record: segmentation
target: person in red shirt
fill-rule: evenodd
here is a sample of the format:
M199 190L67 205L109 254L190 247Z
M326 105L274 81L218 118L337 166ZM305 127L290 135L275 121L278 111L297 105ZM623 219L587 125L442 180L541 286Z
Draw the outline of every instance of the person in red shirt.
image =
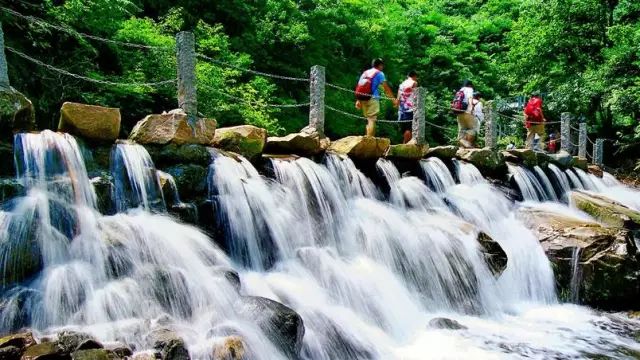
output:
M531 97L524 109L525 126L527 129L526 148L534 150L534 140L537 134L538 135L542 150L544 151L545 133L545 117L542 109L543 105L543 101L539 93L535 92Z

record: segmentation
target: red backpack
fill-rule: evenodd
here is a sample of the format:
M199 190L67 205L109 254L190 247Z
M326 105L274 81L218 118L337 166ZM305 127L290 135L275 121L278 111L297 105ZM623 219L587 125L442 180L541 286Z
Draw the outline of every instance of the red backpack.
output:
M542 98L534 96L528 102L524 109L524 112L527 116L529 123L542 123L544 120L542 113Z
M376 69L369 69L362 74L356 86L355 90L356 100L367 101L371 99L373 92L372 84L373 80L377 75L380 71Z
M465 96L464 91L460 90L455 94L454 98L451 103L451 109L454 114L459 114L463 113L467 110L468 106L468 101Z

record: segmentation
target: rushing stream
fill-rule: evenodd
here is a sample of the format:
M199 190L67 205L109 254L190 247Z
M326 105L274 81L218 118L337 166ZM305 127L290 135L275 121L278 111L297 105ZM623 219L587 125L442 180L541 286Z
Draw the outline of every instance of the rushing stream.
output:
M640 349L632 334L640 326L633 320L558 301L552 269L536 237L515 216L517 205L486 181L473 165L457 162L450 168L439 159L422 160L420 177L401 175L392 162L380 159L376 168L388 184L388 192L380 190L348 159L328 154L321 164L305 158L271 160L274 178L265 178L248 160L214 154L208 175L209 191L227 253L195 227L182 224L167 215L158 173L145 149L139 145L116 144L111 157L117 215L103 216L96 209L96 197L77 144L72 136L45 131L39 134L21 134L16 137L16 164L20 180L27 188L26 196L12 200L0 214L0 261L3 278L16 280L19 285L5 286L0 314L0 327L8 332L26 325L44 334L64 328L88 331L103 341L123 341L143 350L152 347L145 335L153 326L169 326L185 339L193 359L212 359L211 349L229 334L241 335L248 359L287 359L270 337L236 307L241 295L264 296L289 306L303 318L305 331L301 354L302 359L491 359L514 358L553 359L584 358L632 358ZM567 190L575 187L598 191L638 210L640 195L606 176L602 180L586 173L551 169L551 173L514 166L510 169L527 200L541 201L563 199ZM502 274L496 277L486 262L476 237L482 231L498 242L510 258ZM461 330L441 329L430 325L435 317L458 321ZM239 292L227 278L229 268L239 272L242 286Z

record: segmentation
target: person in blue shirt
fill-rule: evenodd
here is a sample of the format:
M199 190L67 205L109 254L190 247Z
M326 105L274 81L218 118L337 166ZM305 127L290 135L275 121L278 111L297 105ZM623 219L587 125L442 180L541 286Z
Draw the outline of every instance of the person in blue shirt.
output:
M356 109L362 109L364 117L367 118L366 136L375 136L375 128L378 115L380 111L380 87L382 86L387 97L391 98L395 107L398 107L398 101L386 81L386 78L383 72L384 66L384 61L378 58L372 61L372 68L364 72L360 78L357 89L363 89L367 87L370 82L370 95L356 93L357 100L356 105Z

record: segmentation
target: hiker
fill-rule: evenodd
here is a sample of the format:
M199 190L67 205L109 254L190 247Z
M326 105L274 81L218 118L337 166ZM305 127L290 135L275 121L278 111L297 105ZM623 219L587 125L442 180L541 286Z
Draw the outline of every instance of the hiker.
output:
M555 132L550 134L549 139L550 139L549 142L548 148L547 148L549 153L556 153L557 151L558 142L556 133Z
M543 105L543 101L539 93L534 92L525 107L523 112L524 114L525 127L527 128L526 147L528 149L534 150L534 140L537 134L539 137L539 141L541 145L540 151L544 151L545 131L544 125L545 119L544 114L542 109Z
M409 120L413 120L416 101L416 95L415 90L418 86L417 77L417 72L413 70L407 74L407 79L402 82L399 87L397 98L399 102L398 116L399 126L403 136L403 144L410 142L412 138L412 122Z
M483 104L481 100L481 94L477 91L473 93L473 98L472 102L474 119L476 126L476 137L480 132L481 126L484 120Z
M452 111L457 115L458 127L458 141L460 146L466 148L470 148L474 146L476 134L476 123L473 114L473 106L472 102L474 90L473 87L473 83L469 80L465 80L461 89L456 93L451 105Z
M385 75L382 71L384 68L384 61L378 58L372 61L372 68L363 72L356 87L355 92L357 101L355 105L357 109L362 109L364 116L367 120L366 133L367 136L375 136L375 128L377 117L380 111L380 105L379 100L380 98L379 87L382 86L387 96L393 99L394 108L398 106L398 101L394 96L392 91L386 81Z

